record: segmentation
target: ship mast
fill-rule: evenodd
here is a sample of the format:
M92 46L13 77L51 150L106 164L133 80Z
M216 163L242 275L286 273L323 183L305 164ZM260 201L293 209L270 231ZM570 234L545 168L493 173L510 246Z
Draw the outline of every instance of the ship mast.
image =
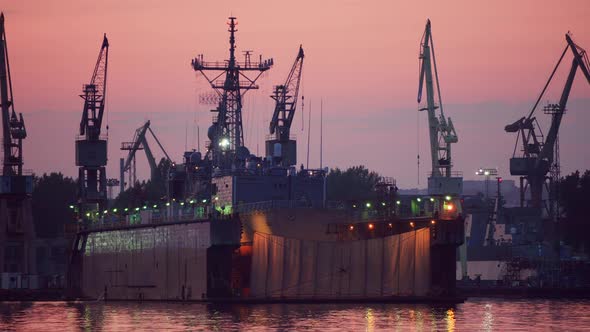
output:
M273 66L273 58L263 61L261 55L259 61L251 61L251 51L244 52L244 61L240 62L236 60L235 52L236 48L235 37L237 22L235 17L229 17L229 59L221 62L205 62L202 53L191 61L192 68L203 75L217 94L219 99L217 108L211 111L216 114L213 119L213 123L208 132L209 141L206 157L212 160L213 166L220 169L231 169L237 160L243 160L249 153L244 144L242 120L242 100L247 90L258 89L256 82L263 73ZM209 71L214 73L208 75ZM253 73L249 77L248 73ZM224 76L224 79L219 79Z

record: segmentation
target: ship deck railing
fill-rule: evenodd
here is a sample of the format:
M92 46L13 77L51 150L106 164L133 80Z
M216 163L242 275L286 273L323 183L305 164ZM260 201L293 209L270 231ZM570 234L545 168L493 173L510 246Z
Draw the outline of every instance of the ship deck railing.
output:
M271 200L267 201L263 201L259 202L249 203L240 204L235 207L234 211L240 213L244 213L256 211L266 211L275 209L294 208L321 208L326 206L320 201L305 201L283 200Z
M419 218L426 218L451 220L457 217L455 212L442 211L438 214L433 210L428 211L424 209L414 212L409 209L403 209L398 206L391 208L378 209L374 208L363 208L363 205L351 205L341 201L328 201L324 202L318 201L273 200L259 202L239 204L234 207L233 211L239 213L263 212L278 209L292 209L296 208L301 209L323 209L337 211L341 211L346 214L348 219L355 221L378 220L388 220L392 218L406 219Z
M207 220L209 216L207 212L202 215L196 215L192 213L188 213L184 214L180 213L181 214L175 214L167 215L169 214L153 215L144 219L138 218L119 217L111 216L90 222L87 222L80 224L80 230L89 231L118 228L125 228L144 225L155 225L172 223L196 221L203 220Z

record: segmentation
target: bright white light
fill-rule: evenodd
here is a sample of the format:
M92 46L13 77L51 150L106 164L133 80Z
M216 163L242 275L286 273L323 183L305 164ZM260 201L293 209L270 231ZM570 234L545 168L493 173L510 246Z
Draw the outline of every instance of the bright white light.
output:
M219 143L219 146L223 148L224 149L228 148L230 144L230 142L228 138L222 138Z

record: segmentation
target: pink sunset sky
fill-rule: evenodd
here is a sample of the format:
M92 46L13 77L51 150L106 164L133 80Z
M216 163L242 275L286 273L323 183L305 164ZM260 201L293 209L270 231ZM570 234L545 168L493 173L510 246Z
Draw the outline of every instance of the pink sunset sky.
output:
M245 140L252 153L262 149L274 103L269 97L273 85L283 82L301 44L306 52L302 88L306 100L305 131L301 132L301 113L297 114L292 131L299 139L299 162L305 162L308 103L313 104L311 167L319 166L319 112L322 99L324 112L324 145L323 166L340 167L362 164L387 176L396 178L400 187L424 187L430 163L426 114L417 112L418 64L419 44L427 17L431 19L446 116L452 117L460 139L453 151L455 170L463 171L466 179L475 179L474 170L480 167L498 167L501 175L508 177L508 161L514 149L515 137L502 131L504 126L527 114L566 44L564 34L570 30L576 43L590 49L590 2L586 1L356 1L187 1L113 0L97 1L1 1L0 8L4 10L16 110L23 113L29 134L24 147L25 167L37 173L59 171L69 176L78 176L74 161L74 141L82 111L81 87L89 81L104 32L110 41L107 111L109 130L109 177L119 177L120 142L131 140L135 128L148 119L173 160L180 161L184 148L197 148L196 127L200 129L202 151L211 116L210 105L199 104L197 96L211 89L190 67L190 59L203 52L206 60L224 60L228 53L227 16L238 17L237 45L239 57L245 49L274 58L275 66L259 80L260 90L247 93L243 111ZM590 168L590 86L579 72L561 128L561 156L563 173ZM569 53L544 100L557 101L572 57ZM140 179L148 176L146 159L141 154L138 166ZM419 150L421 155L420 185L415 161ZM545 132L548 128L547 116L539 112Z

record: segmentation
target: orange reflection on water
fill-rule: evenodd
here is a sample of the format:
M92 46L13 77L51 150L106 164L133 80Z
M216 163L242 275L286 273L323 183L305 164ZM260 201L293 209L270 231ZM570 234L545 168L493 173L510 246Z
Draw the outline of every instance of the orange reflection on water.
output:
M447 331L452 332L450 331L455 331L455 317L453 309L450 309L446 311L446 318L445 318L447 326Z
M193 303L151 302L140 303L132 302L38 302L32 303L0 302L0 331L10 330L23 331L123 331L198 330L209 331L260 330L329 331L347 330L356 331L379 331L383 330L412 331L432 330L437 331L478 331L537 330L576 330L590 326L590 301L558 300L531 300L474 299L455 306L446 306L422 304L278 304L256 305L216 305Z

